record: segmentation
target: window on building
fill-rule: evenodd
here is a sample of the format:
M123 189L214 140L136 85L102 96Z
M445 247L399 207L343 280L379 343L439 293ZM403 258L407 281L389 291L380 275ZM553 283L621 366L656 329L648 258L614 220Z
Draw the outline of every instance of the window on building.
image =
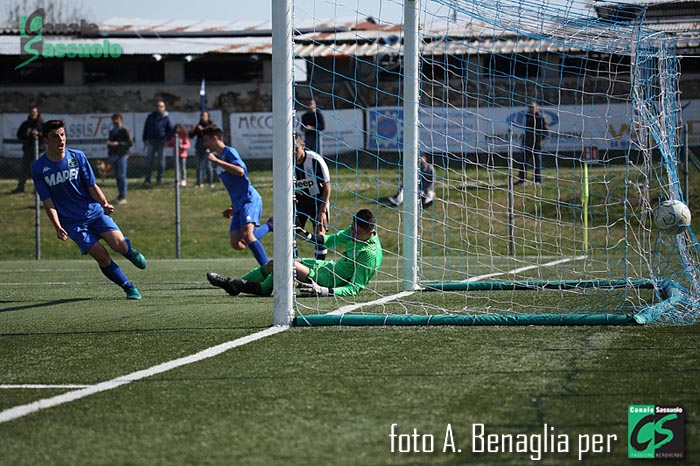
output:
M20 85L53 84L63 84L63 61L55 59L47 59L39 58L25 65L18 69L15 68L23 63L28 57L5 56L0 59L0 82L4 84Z
M680 63L680 70L683 75L691 73L696 73L694 74L700 73L700 57L696 56L686 56L681 58Z
M539 63L536 56L531 56L523 54L491 54L489 61L489 70L492 75L496 77L513 77L533 79L538 77L539 71Z
M561 71L564 76L585 76L588 65L588 57L584 54L563 54L561 61Z
M125 57L123 56L118 59L92 59L83 61L84 69L84 82L88 84L91 83L103 83L107 82L116 83L126 83L141 82L145 83L154 82L164 82L164 68L163 61L156 61L152 57L140 56Z
M202 78L210 82L224 81L233 82L243 82L254 81L262 78L263 74L263 61L271 58L267 55L262 55L252 54L248 55L224 54L208 54L197 57L191 57L191 61L185 61L185 80L188 82L200 82Z

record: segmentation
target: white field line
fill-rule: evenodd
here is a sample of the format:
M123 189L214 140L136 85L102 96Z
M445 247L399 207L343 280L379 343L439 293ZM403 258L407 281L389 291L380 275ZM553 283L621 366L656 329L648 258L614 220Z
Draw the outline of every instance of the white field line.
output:
M329 315L341 315L366 306L378 304L382 304L398 299L409 296L415 292L413 291L407 291L392 295L373 301L348 305L342 307L337 310L326 313Z
M120 377L83 388L11 408L0 412L0 423L7 422L41 410L67 403L98 393L106 391L183 366L213 357L232 349L284 331L290 328L280 326L270 328L247 336L211 347L191 355L164 363Z
M582 255L583 256L578 256L566 258L541 264L535 264L514 269L506 272L494 273L471 277L468 279L463 280L460 282L473 282L481 280L486 278L490 278L503 275L515 274L523 272L529 270L542 267L547 267L564 263L572 261L585 259L588 256Z
M502 275L515 274L536 268L552 266L572 261L584 259L588 256L584 255L560 259L542 264L534 264L514 269L509 271L482 275L472 277L461 281L466 282L473 282L488 278ZM326 313L329 315L342 315L360 308L367 306L387 303L394 300L403 298L412 295L415 291L407 291L392 295L373 301L343 306L337 310Z
M93 385L83 386L75 386L83 388L8 409L0 412L0 423L7 422L38 411L73 401L98 393L106 391L155 375L183 366L216 356L230 349L288 330L289 327L272 327L265 330L203 350L195 354L161 364L120 377ZM412 295L415 291L406 291L370 302L347 305L327 314L341 315L365 306L381 304ZM472 277L463 281L470 282L501 275L517 273L535 268L555 265L575 260L583 259L587 256L578 256L540 264L527 266L506 272L490 274ZM73 388L74 386L24 385L0 385L0 388Z
M74 384L0 384L0 389L62 389L85 388L89 387L92 385Z

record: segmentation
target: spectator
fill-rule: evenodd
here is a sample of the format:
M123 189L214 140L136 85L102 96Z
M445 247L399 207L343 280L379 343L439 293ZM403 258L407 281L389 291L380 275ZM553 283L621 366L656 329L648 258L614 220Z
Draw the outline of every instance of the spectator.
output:
M12 194L21 193L25 191L26 180L31 176L31 166L38 156L37 150L40 139L41 130L43 122L37 106L30 106L28 110L29 111L27 119L21 124L17 132L17 138L22 145L22 151L21 170L17 187L11 191Z
M119 204L125 204L127 201L127 173L128 153L133 144L133 139L131 134L127 128L123 125L123 118L121 114L116 113L111 116L113 127L110 132L107 140L108 154L108 160L114 171L118 190L118 198L112 203Z
M325 130L325 121L322 112L317 109L315 99L310 99L308 110L301 116L301 129L304 134L304 139L306 148L317 153L322 153L321 144L321 132Z
M198 123L189 133L190 140L196 137L195 148L195 152L197 159L197 179L195 188L202 188L205 172L207 182L211 188L215 188L214 179L214 172L212 163L208 159L209 150L205 147L202 132L206 128L213 125L208 112L204 111L200 113L200 119Z
M166 141L172 136L174 125L172 120L166 110L165 102L159 99L156 103L156 110L150 113L145 122L143 130L143 141L146 147L147 161L147 166L143 188L150 188L154 161L157 157L157 184L162 183L163 174L165 170L166 164L164 153L164 146Z
M180 163L180 183L183 187L187 185L187 158L188 154L187 152L191 145L186 128L181 124L179 123L175 125L173 134L167 143L168 147L174 147L177 134L179 145L175 152L176 152L175 163Z
M534 183L541 183L542 153L542 142L549 128L548 122L540 112L537 102L531 101L528 107L528 111L525 118L523 149L523 161L520 165L519 176L516 184L526 184L526 170L528 166L534 167Z

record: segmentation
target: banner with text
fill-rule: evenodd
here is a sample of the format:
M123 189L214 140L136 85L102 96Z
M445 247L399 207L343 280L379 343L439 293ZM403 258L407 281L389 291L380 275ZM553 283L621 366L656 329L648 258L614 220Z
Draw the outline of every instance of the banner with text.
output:
M107 150L106 141L112 126L111 113L67 114L55 114L47 113L41 115L44 121L57 118L64 119L66 126L66 138L68 147L81 150L90 158L107 158ZM22 122L26 120L27 115L19 113L5 113L0 116L0 153L5 157L22 157L22 146L17 138L17 131ZM135 143L131 150L133 155L145 155L145 149L142 139L143 127L149 112L136 113L122 113L124 126L128 128L134 138ZM198 124L200 112L169 112L174 124L181 123L189 130ZM218 125L222 125L222 114L220 110L210 111L210 118ZM188 154L194 156L194 140ZM172 150L165 150L168 156L172 155Z
M231 144L239 152L243 159L272 159L272 141L273 135L272 112L257 112L255 113L233 113L230 117L230 138ZM326 127L322 134L322 152L325 157L332 160L337 154L350 152L363 148L363 114L361 110L351 109L347 110L323 111ZM294 130L298 130L302 112L298 112Z
M421 151L431 153L507 152L511 139L514 146L521 147L527 109L497 108L463 108L421 107L419 113L419 146ZM631 127L630 107L624 104L581 107L575 106L561 106L557 108L542 107L541 111L547 120L551 131L544 143L545 152L580 150L588 146L596 146L602 149L627 149L635 137ZM368 150L401 151L403 142L403 110L396 107L381 107L367 111L368 130L366 141Z

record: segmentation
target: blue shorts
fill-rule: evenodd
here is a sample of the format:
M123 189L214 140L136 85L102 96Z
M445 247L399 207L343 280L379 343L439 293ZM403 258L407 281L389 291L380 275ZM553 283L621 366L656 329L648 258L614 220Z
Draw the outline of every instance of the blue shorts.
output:
M93 245L98 242L102 233L109 231L119 230L119 228L112 218L103 213L102 215L85 223L77 223L62 225L68 235L79 247L82 254L86 254Z
M255 196L239 206L234 207L234 211L230 226L230 230L231 232L239 230L245 225L252 222L255 226L258 226L262 212L263 205L262 200L259 196Z

